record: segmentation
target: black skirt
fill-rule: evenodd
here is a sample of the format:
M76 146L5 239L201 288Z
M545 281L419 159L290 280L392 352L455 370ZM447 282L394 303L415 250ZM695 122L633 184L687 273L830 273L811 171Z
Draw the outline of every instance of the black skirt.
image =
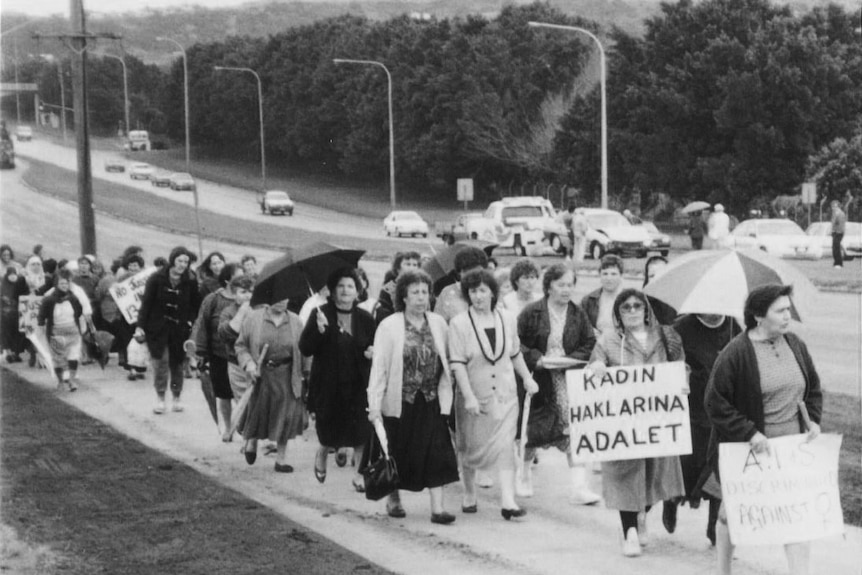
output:
M368 422L365 395L357 393L341 393L337 392L325 409L319 407L316 412L316 428L319 441L321 445L332 448L353 447L364 446L368 441L371 431L371 424Z
M418 392L412 405L403 401L401 418L383 417L391 454L395 459L400 479L400 489L417 492L427 488L439 487L459 480L457 461L446 417L441 415L438 400L426 401L423 394Z

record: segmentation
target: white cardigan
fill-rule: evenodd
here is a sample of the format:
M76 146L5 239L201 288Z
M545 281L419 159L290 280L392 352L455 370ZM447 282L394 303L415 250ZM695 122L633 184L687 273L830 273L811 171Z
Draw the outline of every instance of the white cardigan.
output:
M367 390L369 410L380 410L386 417L400 417L402 405L403 365L403 353L405 338L405 318L403 312L397 312L384 319L379 325L376 332L373 349L373 355L369 383ZM444 318L438 314L427 312L426 317L435 343L435 347L443 365L442 373L438 383L437 397L442 415L448 415L451 411L454 395L447 354L447 324Z

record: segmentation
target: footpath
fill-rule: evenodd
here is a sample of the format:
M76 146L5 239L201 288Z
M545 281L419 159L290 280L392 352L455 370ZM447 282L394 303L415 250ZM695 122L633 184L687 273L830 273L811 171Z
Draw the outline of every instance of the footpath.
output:
M317 437L312 432L290 444L288 458L296 473L275 474L272 458L259 453L257 464L248 467L239 451L240 442L222 443L207 409L197 380L186 381L185 413L152 414L154 394L149 380L128 382L119 368L85 367L80 374L82 384L77 392L58 391L49 373L21 364L5 365L2 371L2 523L15 529L19 538L56 556L55 568L33 573L268 573L277 571L319 573L376 573L384 570L427 575L461 573L556 573L675 575L706 575L714 572L714 552L705 537L706 509L681 508L676 533L668 535L661 526L660 511L649 514L650 541L642 557L628 560L620 554L618 516L602 506L576 507L567 501L568 472L563 454L543 450L534 473L536 497L519 501L530 511L523 520L506 522L500 517L498 489L481 490L478 515L460 513L461 488L458 484L445 488L446 505L458 518L451 527L430 524L427 494L404 494L407 518L396 520L386 516L382 502L371 502L352 490L350 465L340 470L330 457L327 483L319 484L311 473ZM848 527L845 535L815 542L812 548L812 573L834 575L862 574L862 528ZM774 547L739 547L733 572L738 575L787 573L781 548ZM593 489L600 490L601 475L594 474Z

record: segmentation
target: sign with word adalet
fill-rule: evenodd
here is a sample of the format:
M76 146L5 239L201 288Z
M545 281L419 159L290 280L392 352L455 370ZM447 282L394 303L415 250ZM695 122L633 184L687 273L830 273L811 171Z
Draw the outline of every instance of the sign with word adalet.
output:
M18 309L19 315L19 331L23 333L28 332L30 328L35 329L38 325L38 317L43 297L44 296L29 295L19 297L19 305Z
M746 443L722 443L719 447L719 467L722 491L732 543L746 545L782 544L807 541L844 533L843 515L839 493L838 464L842 435L822 434L809 443L805 434L799 434L769 439L770 453L755 454Z
M680 362L609 368L602 379L584 370L568 370L567 383L570 408L571 448L575 460L581 462L624 460L690 454L692 450L685 364Z
M109 287L109 292L115 301L120 311L123 315L125 319L130 325L136 323L141 301L147 280L158 268L154 267L150 267L120 282L116 283Z

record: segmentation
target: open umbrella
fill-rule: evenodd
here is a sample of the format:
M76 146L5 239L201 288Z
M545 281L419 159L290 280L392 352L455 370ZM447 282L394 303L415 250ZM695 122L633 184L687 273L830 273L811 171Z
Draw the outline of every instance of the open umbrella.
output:
M695 201L691 202L681 209L681 213L688 214L693 212L697 212L705 210L710 208L711 206L708 202L702 201Z
M434 256L423 265L423 270L426 271L435 283L442 278L454 271L455 257L460 251L467 247L476 247L482 250L490 257L493 251L498 244L482 240L465 239L435 251Z
M289 249L287 253L265 264L255 284L250 305L271 304L287 299L298 301L306 299L311 293L318 291L324 286L329 275L336 270L346 266L355 267L365 251L344 248L325 242L317 242L295 249Z
M646 294L664 302L676 309L681 314L690 313L719 314L742 318L745 300L752 289L768 284L792 284L794 288L792 315L798 322L815 309L818 290L797 268L759 250L711 250L690 252L672 261L661 275L649 283L644 290Z

